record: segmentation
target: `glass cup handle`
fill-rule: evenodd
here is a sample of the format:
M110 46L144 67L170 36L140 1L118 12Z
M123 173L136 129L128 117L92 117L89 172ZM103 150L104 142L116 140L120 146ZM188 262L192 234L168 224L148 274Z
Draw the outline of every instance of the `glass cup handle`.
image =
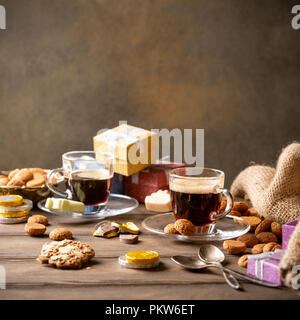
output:
M221 188L217 188L217 192L222 193L226 198L226 207L224 211L216 214L216 218L217 220L224 217L225 216L232 210L233 206L233 198L231 194L227 189Z
M57 189L53 184L52 181L54 174L58 173L62 173L63 169L63 168L52 169L47 175L46 182L47 187L53 192L53 193L58 195L63 198L67 198L68 196L66 192L62 192Z

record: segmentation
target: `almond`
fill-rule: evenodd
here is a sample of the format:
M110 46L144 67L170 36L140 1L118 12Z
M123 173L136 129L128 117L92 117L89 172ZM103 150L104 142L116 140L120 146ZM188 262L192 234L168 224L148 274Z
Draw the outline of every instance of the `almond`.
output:
M272 223L272 220L268 218L265 219L259 224L255 230L255 235L256 235L262 232L266 232L269 231Z

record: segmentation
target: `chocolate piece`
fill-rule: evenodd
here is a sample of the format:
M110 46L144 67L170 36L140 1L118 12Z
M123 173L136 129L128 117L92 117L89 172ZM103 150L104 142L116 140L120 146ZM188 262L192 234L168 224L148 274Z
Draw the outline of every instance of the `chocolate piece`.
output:
M99 236L104 237L110 234L118 234L119 230L118 228L114 227L110 221L103 221L96 225L96 226L94 234L95 236Z
M138 242L138 235L131 235L125 234L121 234L120 237L120 242L122 242L128 244L134 244Z

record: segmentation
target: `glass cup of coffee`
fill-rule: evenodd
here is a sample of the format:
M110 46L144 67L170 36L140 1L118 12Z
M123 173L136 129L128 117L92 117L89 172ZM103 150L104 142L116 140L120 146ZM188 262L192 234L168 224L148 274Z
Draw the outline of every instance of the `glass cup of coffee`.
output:
M209 234L214 232L215 225L216 221L222 218L231 211L233 204L233 200L229 191L223 188L225 175L222 171L214 169L193 167L176 168L170 172L169 181L169 185L171 193L172 208L175 219L186 219L192 222L196 228L196 233L205 234Z
M85 205L85 213L98 213L106 208L110 192L113 175L113 155L109 153L97 153L93 151L73 151L62 154L62 168L58 168L50 171L47 177L47 186L52 192L61 197L70 199L71 200L83 202ZM64 191L53 185L53 176L58 183L63 182L66 190Z

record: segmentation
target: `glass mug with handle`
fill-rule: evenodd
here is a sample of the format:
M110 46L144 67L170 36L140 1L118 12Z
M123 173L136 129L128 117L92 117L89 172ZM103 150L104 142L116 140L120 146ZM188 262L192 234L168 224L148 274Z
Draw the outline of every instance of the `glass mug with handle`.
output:
M176 168L170 172L169 181L169 185L171 193L171 197L173 212L175 219L186 219L192 222L196 228L196 233L205 234L213 233L216 221L226 216L231 211L233 204L233 200L232 196L228 190L223 188L225 176L224 172L215 169L192 167ZM224 205L225 201L226 198L226 205Z
M113 175L113 155L109 153L97 153L93 151L71 151L62 155L62 168L58 168L50 171L47 176L47 186L53 193L63 198L67 198L71 200L83 202L85 205L85 213L98 213L106 208L110 192ZM65 184L66 191L62 191L52 184L53 178L54 176L57 182L64 182Z

